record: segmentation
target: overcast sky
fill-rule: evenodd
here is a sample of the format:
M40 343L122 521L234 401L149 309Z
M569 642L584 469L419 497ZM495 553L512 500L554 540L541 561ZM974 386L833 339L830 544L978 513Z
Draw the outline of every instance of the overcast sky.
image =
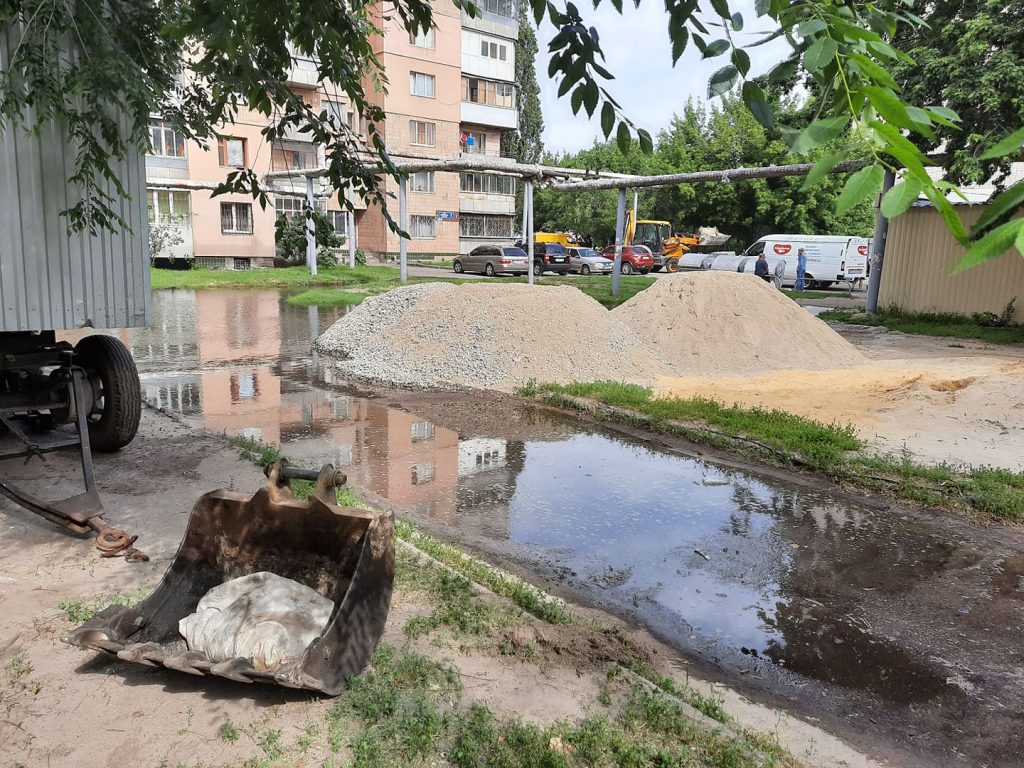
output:
M619 16L609 0L603 0L599 8L593 11L590 3L579 4L587 22L596 27L607 59L606 68L617 78L605 85L638 126L647 129L653 136L668 123L674 113L680 112L688 97L706 95L708 78L718 69L728 63L727 55L704 61L692 41L674 69L671 62L671 48L667 31L668 16L659 0L643 0L638 9L628 0L623 3L623 14ZM576 151L590 146L596 138L602 140L598 109L591 120L581 108L580 115L573 115L568 94L562 99L557 98L558 83L547 76L549 42L557 32L545 18L538 33L537 71L545 124L543 138L546 151ZM775 40L766 45L748 49L752 61L751 76L762 74L787 55L788 45L782 40ZM743 14L745 24L742 32L734 34L734 40L748 45L760 38L756 30L769 28L763 20L756 20L752 0L731 0L730 8ZM722 35L713 33L710 40Z

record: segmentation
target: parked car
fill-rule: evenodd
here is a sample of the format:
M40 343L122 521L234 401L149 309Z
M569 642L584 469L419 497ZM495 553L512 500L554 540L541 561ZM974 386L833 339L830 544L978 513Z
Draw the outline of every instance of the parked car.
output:
M871 238L847 236L834 236L775 234L762 237L748 248L744 255L754 258L763 253L768 257L784 257L787 263L784 281L788 284L795 284L798 249L804 247L807 257L805 280L807 289L826 288L837 282L851 282L867 277L869 256L873 242Z
M533 263L533 274L539 276L545 271L554 272L560 274L566 274L570 269L569 253L563 244L551 242L537 243L535 241L533 251L534 256Z
M525 251L517 247L513 247L490 245L480 245L473 249L469 254L457 257L453 262L453 269L456 273L471 272L477 272L492 276L497 274L512 275L525 275L529 268L529 260Z
M628 275L637 272L644 275L653 270L655 262L651 251L647 246L633 245L622 246L621 274ZM606 258L613 260L615 256L616 246L609 246L604 249L603 254Z
M597 274L610 274L613 268L613 262L592 248L578 247L573 247L568 249L570 260L570 272L584 275Z

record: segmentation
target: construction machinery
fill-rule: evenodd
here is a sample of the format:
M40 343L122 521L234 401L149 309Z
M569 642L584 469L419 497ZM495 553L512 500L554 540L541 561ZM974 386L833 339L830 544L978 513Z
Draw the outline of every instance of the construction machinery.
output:
M389 610L394 576L394 523L392 514L337 506L336 488L346 482L344 473L326 464L319 471L292 467L280 460L264 468L269 482L252 496L219 489L203 495L193 508L183 541L162 580L153 593L135 606L109 606L61 640L69 644L113 654L122 660L172 669L195 675L214 675L245 683L261 682L319 691L332 696L344 691L348 680L366 667L384 630ZM178 625L196 612L201 599L214 588L247 575L268 572L295 581L334 603L326 624L298 656L276 666L267 667L244 655L216 661L204 652L189 648ZM315 487L307 500L296 499L289 484L292 479L315 480Z
M730 235L720 233L715 227L701 227L695 234L673 234L670 222L655 220L635 220L633 211L628 211L624 241L625 245L645 245L656 255L660 254L663 260L665 269L670 272L677 272L680 268L680 262L685 254L698 248L720 246L729 240ZM654 272L661 268L656 266Z

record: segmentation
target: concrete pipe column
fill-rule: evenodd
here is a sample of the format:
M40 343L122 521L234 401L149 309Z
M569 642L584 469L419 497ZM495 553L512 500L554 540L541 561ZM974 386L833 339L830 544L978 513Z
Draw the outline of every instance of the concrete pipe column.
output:
M349 209L346 213L348 237L348 245L349 267L355 269L356 263L355 215L353 210ZM351 183L348 188L347 201L349 205L354 205L354 191Z
M408 281L408 240L406 234L408 230L407 189L407 178L403 176L399 180L399 226L403 234L400 235L400 282L405 285Z
M534 251L533 247L534 235L533 185L533 181L527 181L525 185L524 196L524 211L527 214L526 249L528 256L528 283L532 285L535 281L533 267Z
M307 265L312 276L317 276L316 249L316 237L315 222L311 215L314 209L313 182L313 177L306 176L306 201L307 205L306 220L306 255Z
M614 260L612 278L612 297L617 296L620 290L622 255L622 250L624 238L625 215L626 201L626 188L623 187L618 189L618 198L616 218L616 238Z

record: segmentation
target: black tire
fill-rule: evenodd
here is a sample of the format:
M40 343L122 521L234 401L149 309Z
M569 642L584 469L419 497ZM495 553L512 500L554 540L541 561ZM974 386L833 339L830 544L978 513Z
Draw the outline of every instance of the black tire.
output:
M667 272L671 273L675 273L679 271L679 263L678 259L669 259L666 263L666 268Z
M541 276L543 272L543 268L540 262L535 261L533 265L533 272L534 276Z
M633 273L633 269L632 265L628 262L622 260L620 270L622 275L630 275Z
M654 266L651 270L651 272L655 272L656 273L661 271L662 270L662 266Z
M591 272L590 265L584 264L581 268L581 274L584 276L590 276Z
M140 422L142 401L140 382L136 366L127 348L116 338L103 335L86 336L75 346L75 359L77 364L84 368L92 384L95 399L92 410L88 417L91 449L100 452L114 452L130 443L136 434Z
M495 275L495 271L493 265L489 263L486 263L484 272L488 277L492 277Z
M453 271L460 274L464 272L463 264L462 264L461 260L456 259L453 263Z

